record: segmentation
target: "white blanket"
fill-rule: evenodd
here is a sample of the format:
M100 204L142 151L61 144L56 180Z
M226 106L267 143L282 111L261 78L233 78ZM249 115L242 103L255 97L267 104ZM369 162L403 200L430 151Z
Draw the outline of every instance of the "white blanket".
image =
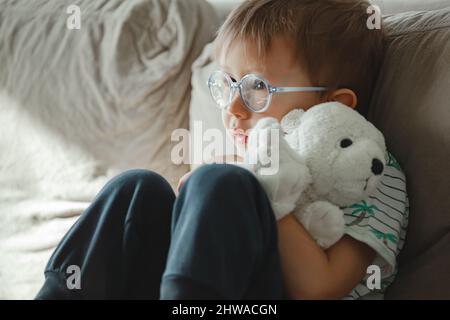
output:
M188 167L173 164L170 159L172 130L187 127L190 92L191 65L206 44L211 41L218 26L218 20L212 7L203 0L36 0L0 1L0 125L0 299L33 298L42 283L45 264L55 246L105 183L116 174L130 168L145 168L161 173L173 186ZM81 30L68 30L66 26L68 5L77 4L81 10Z

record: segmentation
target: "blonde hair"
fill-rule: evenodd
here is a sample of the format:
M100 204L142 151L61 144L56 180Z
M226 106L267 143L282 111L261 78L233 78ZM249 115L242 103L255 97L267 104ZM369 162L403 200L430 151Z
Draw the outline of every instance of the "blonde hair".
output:
M218 31L214 45L213 58L217 60L221 55L226 53L235 40L250 41L256 45L258 58L263 60L274 36L281 35L286 36L293 41L299 63L306 71L314 85L326 86L332 89L345 88L353 89L358 97L358 107L366 107L383 58L383 29L369 29L366 24L369 17L367 10L371 3L364 0L246 0L241 5L231 12L224 23Z

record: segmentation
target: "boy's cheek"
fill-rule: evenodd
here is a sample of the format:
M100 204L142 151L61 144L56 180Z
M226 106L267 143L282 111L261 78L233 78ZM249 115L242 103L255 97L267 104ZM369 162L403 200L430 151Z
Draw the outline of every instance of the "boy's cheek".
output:
M242 129L248 134L253 127L256 126L257 122L261 119L267 117L277 117L273 115L270 113L264 112L266 113L253 113L253 112L246 114L246 118L244 119L239 119L239 120L236 118L231 114L225 110L222 110L222 123L225 129L232 129L234 121L239 121L240 125L239 124L240 129ZM281 120L281 116L280 119L278 120Z

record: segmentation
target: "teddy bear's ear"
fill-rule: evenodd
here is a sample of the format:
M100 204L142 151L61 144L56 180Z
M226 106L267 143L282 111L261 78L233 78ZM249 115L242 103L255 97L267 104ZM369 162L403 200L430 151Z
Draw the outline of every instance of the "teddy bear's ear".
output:
M285 134L289 134L297 128L300 124L301 117L302 117L305 112L303 109L294 109L284 116L281 121L281 125L282 129Z

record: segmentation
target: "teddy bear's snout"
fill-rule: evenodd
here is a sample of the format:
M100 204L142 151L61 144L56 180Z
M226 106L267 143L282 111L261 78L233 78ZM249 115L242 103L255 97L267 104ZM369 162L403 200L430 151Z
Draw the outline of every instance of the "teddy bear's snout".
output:
M383 164L379 159L375 158L372 160L372 164L371 171L376 175L381 175L384 169L384 165Z

